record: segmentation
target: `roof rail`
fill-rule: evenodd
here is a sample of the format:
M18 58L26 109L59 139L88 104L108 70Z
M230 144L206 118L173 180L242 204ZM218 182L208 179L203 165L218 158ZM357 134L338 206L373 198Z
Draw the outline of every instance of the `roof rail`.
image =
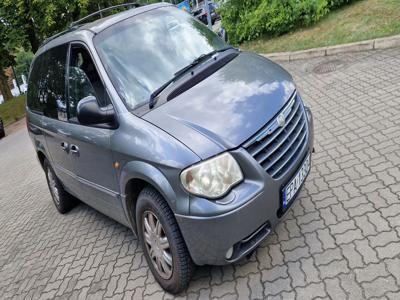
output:
M125 7L134 6L132 7L136 8L142 5L139 4L137 3L123 3L125 4L121 4L108 7L95 12L88 15L78 20L71 23L69 27L70 28L72 28L80 24L84 21L94 16L99 15L102 19L102 13L106 11L118 8Z
M96 15L100 15L102 18L102 13L106 11L122 7L127 7L132 6L136 8L142 5L135 3L124 3L126 4L121 4L102 9L98 11L88 15L78 20L71 23L68 29L65 30L45 39L40 46L41 47L45 45L51 41L52 40L69 32L71 32L75 30L80 26L82 22Z
M68 28L68 29L58 33L45 39L41 44L40 47L44 46L45 45L51 41L52 40L62 35L75 30L76 29L75 27L73 28L72 27Z

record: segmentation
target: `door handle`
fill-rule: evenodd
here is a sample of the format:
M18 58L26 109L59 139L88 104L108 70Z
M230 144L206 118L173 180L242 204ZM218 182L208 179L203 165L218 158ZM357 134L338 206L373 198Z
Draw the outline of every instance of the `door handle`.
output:
M68 152L68 146L69 146L67 142L61 142L61 146L62 150Z
M78 153L79 155L79 150L78 146L74 145L71 145L70 150L70 152L77 155Z

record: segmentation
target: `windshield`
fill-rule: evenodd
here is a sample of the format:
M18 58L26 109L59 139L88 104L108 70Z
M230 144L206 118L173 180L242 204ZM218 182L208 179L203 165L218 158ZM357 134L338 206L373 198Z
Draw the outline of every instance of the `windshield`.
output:
M150 95L161 86L174 77L175 73L188 65L201 55L227 46L224 41L204 25L193 18L187 13L181 11L174 7L164 7L127 19L108 28L96 36L94 40L95 46L117 91L128 107L132 110L149 102Z

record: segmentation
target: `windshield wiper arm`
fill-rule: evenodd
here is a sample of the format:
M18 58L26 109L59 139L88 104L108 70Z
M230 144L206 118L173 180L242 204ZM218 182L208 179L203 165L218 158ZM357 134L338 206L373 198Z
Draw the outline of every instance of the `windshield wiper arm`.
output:
M173 75L178 76L179 76L183 74L189 70L202 62L206 59L212 56L217 53L223 52L230 49L234 49L234 47L232 46L228 46L223 48L214 50L206 54L203 54L201 55L190 63L190 64L178 71Z
M230 49L236 49L232 46L228 46L220 49L214 50L206 54L202 54L187 66L176 72L173 77L153 92L150 96L149 104L149 108L151 109L155 106L157 101L156 99L159 94L173 82L179 77L185 73L190 69L201 63L201 62L217 53L223 52Z
M178 76L174 76L173 78L169 80L153 92L150 96L149 104L149 108L152 109L155 105L157 101L156 98L164 89L174 81L176 80Z

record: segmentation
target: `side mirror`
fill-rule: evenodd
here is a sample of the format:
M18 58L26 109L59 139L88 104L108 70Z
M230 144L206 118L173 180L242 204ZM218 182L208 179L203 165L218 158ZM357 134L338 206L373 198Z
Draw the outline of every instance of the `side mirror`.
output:
M115 113L112 104L104 108L99 107L96 97L92 96L87 96L78 102L77 109L77 118L80 124L85 125L113 124L115 121Z
M218 32L218 36L226 42L228 42L228 35L224 27L221 27Z

